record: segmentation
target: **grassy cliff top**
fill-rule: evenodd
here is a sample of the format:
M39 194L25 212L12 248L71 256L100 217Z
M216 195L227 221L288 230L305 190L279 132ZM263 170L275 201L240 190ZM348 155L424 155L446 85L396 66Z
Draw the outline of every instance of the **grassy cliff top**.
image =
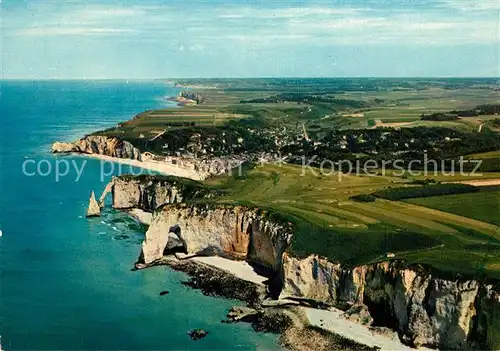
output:
M248 204L272 211L294 224L295 232L290 252L301 257L316 253L333 261L353 265L362 264L385 259L388 252L394 253L397 259L403 259L411 264L416 263L428 265L444 272L470 275L485 274L490 277L500 278L500 233L496 224L496 216L500 205L496 196L491 193L498 194L498 189L485 188L473 196L485 195L482 206L497 209L478 213L446 208L439 210L439 204L448 203L453 196L459 196L460 208L474 207L474 202L465 200L470 194L440 196L425 198L424 202L433 199L428 207L416 205L419 201L398 202L381 199L368 203L355 202L349 198L356 195L371 193L392 187L410 186L407 180L389 176L323 175L306 172L303 176L301 167L286 165L263 165L247 170L242 174L210 180L207 184L223 191L224 195L217 199L217 203L234 204Z
M413 151L436 150L438 160L441 155L476 154L494 150L499 140L494 115L472 115L451 121L424 121L420 116L455 111L473 111L477 106L498 103L496 79L227 79L197 80L180 80L177 85L203 96L203 104L174 109L162 109L144 112L114 128L96 133L113 136L129 141L141 150L162 154L190 153L217 156L246 152L277 151L295 156L321 151L326 158L336 160L360 155L381 157L407 155L411 160ZM400 202L378 198L373 202L357 202L350 199L356 195L369 194L391 187L405 186L410 180L389 176L346 176L313 174L295 166L264 165L245 170L241 176L220 177L203 183L222 191L219 197L209 200L227 204L245 204L266 209L293 223L296 231L290 251L297 256L319 254L335 261L354 265L385 259L388 252L411 263L427 264L443 271L473 275L484 274L500 277L500 243L496 218L500 212L497 193L485 194L485 190L472 194L450 195ZM498 158L490 156L483 161L486 170L500 170ZM440 182L466 180L471 177L450 177L439 175L435 180ZM485 178L500 179L499 173L485 173ZM478 202L483 210L475 210ZM345 137L346 141L335 139Z
M493 115L472 116L452 121L421 121L422 114L445 113L456 110L468 110L482 104L492 104L498 101L495 79L372 79L356 78L336 79L332 78L318 79L193 79L176 81L179 87L186 87L190 92L199 93L203 98L203 103L197 105L146 111L114 128L99 133L125 139L137 144L141 134L146 139L153 138L166 129L177 130L193 125L200 128L224 126L230 122L243 125L274 126L286 126L294 129L296 125L304 123L310 136L319 138L331 129L352 129L377 127L411 127L424 126L433 127L442 126L465 132L477 132L483 123L492 128L488 123L498 117Z

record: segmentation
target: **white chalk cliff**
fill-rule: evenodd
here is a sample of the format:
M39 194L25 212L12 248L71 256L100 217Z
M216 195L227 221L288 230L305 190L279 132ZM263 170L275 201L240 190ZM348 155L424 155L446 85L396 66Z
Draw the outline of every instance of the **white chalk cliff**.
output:
M349 268L315 255L303 258L294 257L287 252L293 239L293 225L268 212L250 207L201 203L179 203L181 198L167 188L161 204L154 211L152 221L143 241L139 262L144 266L160 263L167 249L181 245L187 254L213 254L236 259L244 259L264 270L269 277L275 297L290 297L312 299L332 305L346 307L361 304L366 305L376 324L389 326L398 332L401 340L410 345L446 349L483 348L496 349L500 344L500 288L474 280L447 280L432 274L430 270L419 266L409 267L401 262L386 262ZM151 210L151 200L144 192L136 189L138 184L134 182L122 184L115 183L113 194L117 206L144 206Z
M112 157L132 159L137 160L141 160L141 152L129 142L106 136L92 135L78 140L72 143L56 142L52 145L52 153L78 153L104 155Z
M200 204L175 204L163 206L154 212L152 222L142 246L142 255L143 263L150 264L162 258L172 228L176 228L176 234L182 243L187 254L216 254L224 257L246 259L274 272L280 269L281 256L289 245L292 234L290 225L274 221L265 212L240 206L227 206Z
M196 199L209 199L215 196L217 192L205 187L199 182L187 179L165 176L151 176L147 175L135 176L122 175L113 177L104 190L98 202L102 205L108 193L112 193L112 206L116 209L126 209L139 208L145 211L152 212L160 206L166 204L179 203Z
M172 238L172 228L177 227L177 236L187 253L215 254L226 257L243 259L268 269L272 281L281 283L281 297L295 297L312 299L333 305L346 307L358 304L366 304L375 321L395 328L404 342L410 345L449 349L494 347L490 344L500 333L500 292L490 285L485 285L473 280L453 281L437 278L424 269L406 268L400 264L387 262L348 269L317 256L312 256L303 259L291 257L286 251L293 237L293 227L274 221L269 215L263 214L258 210L239 206L171 204L160 207L153 215L153 219L142 245L141 260L143 264L152 264L161 259Z
M492 285L486 285L474 280L452 281L435 277L424 269L408 268L397 262L386 262L347 269L316 256L301 259L290 257L285 253L283 260L284 274L282 296L292 296L310 298L338 305L366 304L376 320L395 327L404 341L415 346L424 346L447 349L461 349L469 347L492 347L500 335L500 292Z

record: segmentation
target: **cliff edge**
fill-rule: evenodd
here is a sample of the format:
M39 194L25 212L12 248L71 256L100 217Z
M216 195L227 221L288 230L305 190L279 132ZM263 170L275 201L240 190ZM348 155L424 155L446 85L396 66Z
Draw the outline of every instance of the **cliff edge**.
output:
M108 183L100 197L99 202L102 206L107 195L112 193L112 204L113 208L123 210L136 208L148 212L152 212L162 205L167 204L181 203L186 201L205 200L213 198L219 194L217 190L209 188L197 181L185 178L157 175L153 176L144 174L138 176L124 175L114 176L110 182Z
M312 300L345 309L365 304L373 320L373 325L389 327L397 331L402 342L411 346L450 349L461 349L469 347L494 349L500 332L498 321L500 317L500 293L496 287L473 280L452 281L436 277L424 269L409 268L400 262L386 262L349 268L317 256L304 258L292 257L287 252L293 237L293 226L277 221L268 213L255 209L239 206L194 204L169 204L159 208L154 212L152 222L142 246L139 262L149 265L159 262L172 246L170 241L177 239L182 243L183 251L190 254L216 255L229 258L246 260L256 266L257 270L269 276L269 295L282 299ZM172 239L172 231L178 236Z
M435 275L423 266L410 266L400 261L383 262L355 267L347 267L316 255L305 257L296 257L290 253L294 235L294 224L286 221L283 217L266 210L245 206L211 203L206 203L205 193L208 199L216 194L190 190L191 197L186 196L185 188L174 186L183 196L173 196L174 180L156 183L151 180L132 178L115 179L113 194L115 207L137 207L153 211L152 222L145 235L138 262L140 268L163 263L166 255L174 248L191 255L214 255L250 262L259 273L268 277L268 295L274 298L318 303L351 311L360 310L368 311L374 327L389 327L397 332L401 341L410 346L449 349L498 349L500 342L500 290L497 286L474 280L448 280ZM159 201L152 201L151 189L163 189L157 194L167 194Z
M52 153L78 153L102 155L119 158L131 159L141 161L141 152L130 143L130 142L117 139L112 137L92 135L83 138L71 143L59 142L55 142L52 146Z

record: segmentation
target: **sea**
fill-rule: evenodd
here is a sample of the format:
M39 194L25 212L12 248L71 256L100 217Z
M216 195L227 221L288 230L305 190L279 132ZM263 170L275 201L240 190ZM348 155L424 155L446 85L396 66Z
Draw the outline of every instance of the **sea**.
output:
M276 335L254 332L247 323L222 324L229 307L243 303L237 301L207 296L182 284L189 276L166 267L155 267L139 271L131 271L140 251L145 229L126 215L107 207L102 217L87 219L85 215L90 193L93 189L98 196L113 174L142 171L103 163L99 160L80 156L51 155L50 146L55 141L71 141L94 131L112 127L145 110L159 108L178 108L164 98L176 94L179 90L162 81L4 81L0 82L0 336L1 350L269 350L279 348ZM192 341L186 332L201 327L209 332L208 336L198 341ZM165 290L169 290L169 295L158 295Z

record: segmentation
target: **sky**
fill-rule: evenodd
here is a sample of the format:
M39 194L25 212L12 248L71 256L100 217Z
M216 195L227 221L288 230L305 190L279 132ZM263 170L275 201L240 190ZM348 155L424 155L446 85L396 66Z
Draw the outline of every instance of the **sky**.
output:
M1 33L0 38L0 57L1 79L131 79L209 77L451 77L498 77L500 72L500 0L400 0L246 1L88 0L0 0Z

